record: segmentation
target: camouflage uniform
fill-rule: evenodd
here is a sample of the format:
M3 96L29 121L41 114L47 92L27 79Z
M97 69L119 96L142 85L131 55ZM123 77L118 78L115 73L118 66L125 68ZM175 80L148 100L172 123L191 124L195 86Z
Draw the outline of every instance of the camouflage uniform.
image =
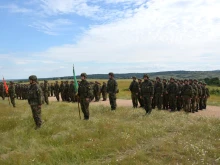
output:
M177 96L178 94L177 101L177 109L179 112L182 108L183 104L183 99L181 93L182 88L183 86L182 81L179 81L178 79L177 84L178 89L178 93Z
M154 94L155 92L155 105L157 106L158 110L161 110L162 106L163 97L164 87L162 83L161 84L160 79L158 76L156 79L156 82L154 86L154 92L155 90Z
M14 107L16 107L15 102L16 95L14 83L12 82L10 82L10 85L8 90L10 99L13 106Z
M163 84L164 88L163 95L163 108L164 110L168 110L168 102L169 98L167 92L167 80L165 79L163 79Z
M198 89L196 84L194 84L192 79L189 80L189 86L190 84L192 88L192 92L191 107L191 112L193 112L193 113L199 110L196 109L197 98L198 96Z
M144 107L143 100L141 97L141 89L142 79L138 79L138 85L139 89L138 96L138 101L140 105L140 107Z
M204 109L206 109L207 103L207 99L210 97L209 90L206 86L206 83L202 84L204 85L206 95L205 93L205 96L204 101L203 106L204 104Z
M94 87L94 92L95 100L97 103L100 99L100 95L101 91L100 83L96 81Z
M89 112L89 108L90 98L92 94L91 92L91 88L89 83L86 79L87 76L86 73L82 73L81 76L81 78L82 80L79 85L78 92L79 99L82 111L84 115L84 120L89 120L90 113ZM82 78L83 76L84 78L83 80Z
M75 102L76 100L75 95L76 97L75 86L74 88L74 83L72 80L69 86L69 95L71 102Z
M170 78L170 82L167 87L167 92L169 96L169 109L170 107L171 111L175 111L176 107L176 100L178 96L178 88L176 84L177 83L175 83L173 78Z
M131 83L129 87L129 89L131 92L131 96L132 100L133 108L137 108L138 104L138 100L139 86L138 82L136 81L136 77L133 77L133 81Z
M107 83L107 92L109 95L109 99L111 107L111 110L116 110L117 105L116 102L116 95L118 92L118 84L116 80L114 79L114 75L111 71L109 74L109 79Z
M54 92L54 84L52 82L50 88L51 86L51 95L53 98Z
M188 80L184 80L184 84L181 91L181 94L183 98L183 108L185 112L190 112L191 99L193 95L193 91L192 86L188 84Z
M60 88L61 97L62 101L65 101L64 94L64 88L65 86L62 80L61 82L60 86L59 90Z
M46 79L44 82L44 97L46 104L49 104L49 98L48 100L49 93L48 82Z
M40 128L42 123L41 117L41 113L42 97L42 91L40 87L36 82L37 82L37 77L33 75L29 77L29 80L32 80L32 82L28 90L28 102L31 107L32 112L34 120L36 125L36 126L35 130L36 129Z
M107 86L105 82L103 82L103 84L101 88L102 98L103 96L103 101L106 101L107 97Z
M151 108L152 103L152 99L154 95L154 87L152 83L149 79L148 75L146 74L142 77L144 78L144 82L141 85L141 96L143 99L144 106L146 113L146 114L150 114L152 110L152 106Z
M2 82L0 85L0 95L4 101L5 98L5 91L4 84Z
M70 101L69 96L69 82L67 81L65 82L64 91L64 100L66 101Z
M60 87L58 83L58 82L57 80L54 86L54 93L57 100L58 102L60 99L59 95L60 91Z

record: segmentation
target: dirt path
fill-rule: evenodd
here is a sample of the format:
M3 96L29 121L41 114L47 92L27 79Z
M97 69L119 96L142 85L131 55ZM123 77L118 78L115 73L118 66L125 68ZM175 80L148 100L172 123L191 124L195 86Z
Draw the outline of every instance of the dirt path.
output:
M213 117L220 118L220 107L216 106L207 106L207 109L202 111L196 112L198 113L190 114L193 115L211 117ZM119 106L123 106L132 107L132 103L131 100L117 99L117 105ZM96 105L100 105L109 106L109 102L107 99L107 101L91 102L91 104ZM56 98L54 97L49 97L49 100L52 101L56 101Z

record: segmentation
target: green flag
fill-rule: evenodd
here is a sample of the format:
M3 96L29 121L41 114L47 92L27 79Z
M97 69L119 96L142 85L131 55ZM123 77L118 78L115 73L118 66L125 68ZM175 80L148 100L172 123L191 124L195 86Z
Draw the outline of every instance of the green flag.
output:
M75 73L74 66L73 64L73 73L74 83L74 87L76 94L78 91L78 84Z

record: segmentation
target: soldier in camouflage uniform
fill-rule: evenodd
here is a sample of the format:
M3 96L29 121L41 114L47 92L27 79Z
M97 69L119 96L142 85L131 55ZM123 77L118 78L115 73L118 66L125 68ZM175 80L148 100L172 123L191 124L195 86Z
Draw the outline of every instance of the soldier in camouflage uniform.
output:
M54 85L55 84L51 83L51 97L55 96L54 95Z
M141 91L140 93L141 89L142 79L138 79L139 92L138 93L138 101L139 103L141 108L143 108L144 107L143 100L141 97Z
M203 106L204 104L204 109L206 109L207 104L207 100L210 96L209 90L206 86L206 83L203 83L203 85L205 89L205 94L206 92L205 96Z
M48 82L47 85L48 83L48 97L52 96L51 95L51 86Z
M42 91L40 87L37 83L37 77L34 75L33 75L29 77L30 82L30 86L28 90L28 102L31 107L32 112L34 120L36 125L35 129L36 129L40 128L42 124L41 115L42 96Z
M196 105L198 94L198 89L196 83L195 85L192 79L189 79L189 84L192 88L192 92L191 107L191 111L192 113L197 112L199 111L196 109Z
M203 84L203 82L201 82L199 83L201 87L202 93L200 101L200 110L203 110L205 106L204 103L205 101L204 100L206 96L206 90Z
M154 94L154 87L153 83L149 80L149 78L147 74L144 74L143 77L144 81L141 85L141 97L143 100L144 106L145 112L146 110L146 114L150 114L152 110L152 101Z
M77 100L75 98L76 94L74 85L74 81L71 81L69 87L69 95L71 102L75 102Z
M177 103L177 111L180 111L182 109L183 103L183 99L181 93L182 88L183 86L183 82L179 80L177 80L177 84L176 82L178 88L178 92Z
M0 86L0 95L2 98L3 101L5 98L5 88L3 83L1 83Z
M134 80L132 81L129 87L129 89L131 92L131 98L132 100L133 108L137 108L138 106L138 100L139 86L138 82L136 81L136 77L135 76L131 78Z
M11 102L14 108L15 106L16 108L15 102L16 94L15 89L14 82L11 81L10 84L8 91Z
M49 98L48 100L49 91L48 86L48 82L46 79L44 82L44 90L43 88L44 94L44 98L47 105L49 104Z
M64 100L68 102L70 101L69 96L69 82L67 81L65 82L64 91Z
M193 93L193 89L191 85L190 86L187 79L185 79L184 82L184 84L181 91L181 94L183 98L183 108L185 112L190 112L191 98L192 100Z
M156 77L156 83L154 85L155 101L155 105L157 106L158 110L161 110L162 106L163 96L164 89L163 82L162 84L159 77Z
M171 110L171 112L174 112L176 108L176 101L178 97L178 87L174 81L174 78L171 77L170 80L170 82L167 87L167 93L169 96L169 107Z
M57 100L58 102L60 99L59 95L60 91L60 87L58 83L58 82L57 80L54 86L54 93Z
M60 88L61 97L62 101L65 101L64 94L64 88L65 86L62 80L61 82L60 86L59 90Z
M103 99L102 101L106 101L107 99L107 86L105 82L103 82L103 84L101 88L101 91Z
M164 110L168 110L168 102L169 98L167 92L167 80L165 79L163 79L163 84L164 88L163 95L163 108Z
M95 81L94 90L95 102L98 102L100 99L101 87L99 82Z
M82 111L84 115L84 120L89 120L90 115L89 111L89 107L90 99L92 94L91 92L91 88L89 83L86 79L87 77L86 73L82 73L81 76L81 81L79 85L78 92L79 99Z
M118 92L118 84L116 80L114 78L114 73L111 72L107 75L109 75L109 79L107 83L107 92L109 96L110 106L111 104L111 110L116 110L117 105L116 102L116 95Z

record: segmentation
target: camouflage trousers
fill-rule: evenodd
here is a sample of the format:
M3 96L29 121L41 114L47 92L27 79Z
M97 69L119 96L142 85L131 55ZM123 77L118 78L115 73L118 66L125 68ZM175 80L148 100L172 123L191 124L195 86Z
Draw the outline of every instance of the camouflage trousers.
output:
M177 99L177 110L180 111L182 109L183 105L183 99L180 94Z
M52 89L51 91L51 96L55 95L54 94L54 91Z
M199 108L200 110L204 109L204 96L201 96L199 104Z
M170 94L169 97L169 109L170 107L171 111L175 111L176 107L176 99L177 101L176 96L175 94Z
M191 101L189 96L183 96L183 108L185 112L190 112L190 109Z
M77 98L76 100L76 94L74 93L70 93L69 95L71 102L76 102Z
M103 101L105 101L107 98L107 92L102 92Z
M143 100L144 108L147 114L150 114L152 110L152 98L151 100L150 96L146 95L148 96L143 96Z
M89 111L89 101L86 100L86 98L80 98L80 103L82 111L84 115L84 119L89 119L90 114Z
M41 116L41 107L40 107L37 105L31 105L32 114L36 125L38 127L40 127L42 123Z
M48 103L49 105L48 93L45 92L44 95L44 99L47 105Z
M11 96L10 97L11 104L13 105L13 107L17 106L15 104L15 97Z
M57 100L58 102L60 99L59 92L56 92L54 93Z
M94 93L95 99L95 101L99 101L100 99L100 93Z
M144 107L143 100L143 98L142 100L140 94L138 94L138 101L141 107Z
M161 93L156 93L155 96L155 105L157 106L158 110L161 110L162 107L163 97Z
M168 94L164 93L163 96L163 109L168 109L168 101L169 99Z
M196 105L197 101L196 103L197 99L194 95L194 97L192 97L191 104L191 111L194 112L196 111Z
M114 93L109 93L109 99L111 107L111 110L115 110L117 106L116 101L116 94Z
M132 103L134 108L137 108L138 104L138 94L135 93L131 93Z

